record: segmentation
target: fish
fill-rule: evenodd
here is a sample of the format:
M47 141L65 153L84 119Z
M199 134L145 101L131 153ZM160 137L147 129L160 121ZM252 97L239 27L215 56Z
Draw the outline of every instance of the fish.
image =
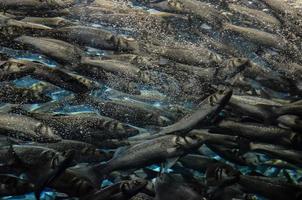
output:
M88 195L82 198L79 199L84 200L95 200L114 199L118 200L129 199L135 195L139 192L146 186L147 182L143 179L137 179L135 180L123 181L107 187L96 192Z
M252 142L241 139L240 141L239 139L240 147L240 151L243 153L249 151L264 153L270 156L270 157L280 159L286 161L299 167L301 167L301 163L302 159L301 158L301 154L300 150L296 150L288 148L283 147L278 145L261 143Z
M91 84L83 83L80 77L82 76L77 77L66 70L57 68L51 68L43 64L29 61L25 60L22 60L10 59L7 63L8 68L10 65L12 69L13 70L15 66L19 68L24 70L28 69L29 72L25 75L30 75L35 79L43 81L48 82L56 86L67 90L78 94L83 94L100 86L96 84Z
M26 180L14 175L6 174L0 174L0 196L2 197L4 196L21 195L32 192L35 190L35 185L32 183Z
M93 145L84 142L72 140L61 140L61 141L54 143L33 143L28 145L45 147L60 152L63 156L67 153L71 151L75 152L74 158L73 158L76 162L80 163L81 162L89 162L89 163L93 162L93 163L97 162L101 162L109 160L112 156L109 152L104 151L97 149L97 147Z
M202 20L207 23L208 23L217 27L219 27L223 22L228 21L227 17L220 12L220 11L216 9L214 5L206 3L207 2L202 2L195 0L168 0L168 5L169 7L174 9L174 11L185 14L190 14L197 17L197 18Z
M39 178L43 177L43 175L47 174L50 170L55 169L64 158L60 153L52 149L44 147L33 146L21 144L17 145L12 145L4 147L0 149L1 154L0 155L1 171L5 173L10 172L19 175L25 173L28 178L34 183L39 181Z
M209 165L219 162L219 161L203 155L193 154L189 154L182 157L179 160L179 161L183 166L187 168L192 169L203 172L205 172L208 166Z
M199 126L203 123L205 124L209 122L213 117L219 113L228 102L230 99L232 94L232 90L227 89L225 90L221 90L215 93L204 100L198 105L198 110L192 113L186 115L181 119L177 122L168 126L163 127L156 133L150 136L152 137L152 138L170 134L185 134L197 127L199 124Z
M124 139L138 134L139 132L137 129L130 126L117 120L107 117L99 115L87 113L82 113L70 115L64 114L53 115L53 114L32 113L28 113L28 115L48 124L56 130L62 135L62 137L71 139L86 138L97 139L101 140L108 139Z
M155 111L136 104L134 103L129 102L109 101L104 101L97 99L93 97L88 97L84 100L95 108L101 111L101 113L105 116L116 119L120 121L125 123L129 123L133 125L142 126L150 125L163 126L168 124L172 121L166 117L161 115L161 113Z
M224 23L223 29L227 31L231 31L237 33L241 36L248 40L257 44L262 45L268 47L272 47L274 48L283 50L288 48L288 43L285 39L280 36L276 34L273 34L256 29L252 28L243 27L226 23L225 25Z
M196 134L193 133L186 136L167 135L150 140L143 141L120 150L113 158L105 163L102 163L93 167L93 169L99 178L101 178L106 175L113 171L144 167L152 164L164 162L170 159L176 158L185 155L189 150L195 149L199 147L204 143L204 139L200 137Z
M87 70L89 70L89 68L95 68L95 69L91 71L97 71L104 70L108 72L115 73L120 75L124 75L127 78L138 80L144 82L146 82L144 75L144 74L145 73L135 66L128 63L119 61L111 60L105 60L93 59L85 57L86 58L82 58L81 62L81 66Z
M81 45L85 45L90 46L96 48L107 50L124 51L134 51L138 49L139 45L137 41L132 38L129 38L121 35L117 35L107 30L103 29L76 25L78 26L69 26L60 28L54 31L50 31L46 32L46 35L55 37L63 40Z
M281 28L281 23L277 18L272 15L268 14L267 13L260 10L248 8L249 7L242 6L234 3L230 3L229 5L228 3L228 8L233 12L237 13L245 17L244 19L246 19L246 18L252 21L252 22L256 22L258 24L262 25L262 27L267 28L272 28L272 30L276 30Z
M228 120L222 120L222 121L218 123L217 127L214 127L212 130L217 133L217 131L224 134L231 135L236 135L247 138L253 141L265 142L273 144L278 144L288 146L293 146L292 142L292 138L299 137L299 134L289 130L280 128L276 126L269 125L265 125L258 123L244 123Z
M51 100L51 97L47 96L43 92L35 90L32 88L24 88L16 87L15 85L6 82L1 84L0 87L1 92L0 93L0 99L1 101L6 103L21 104L41 103L43 103L47 102Z
M65 172L51 182L49 183L48 187L52 188L59 192L65 193L66 194L70 197L83 197L89 194L96 192L99 188L99 186L97 186L87 179L80 176L76 173L69 169L68 168Z
M24 22L17 20L8 18L5 19L0 21L2 27L0 32L1 38L0 43L6 45L16 47L15 45L9 43L7 40L11 40L16 38L24 34L29 35L38 35L43 31L47 30L51 30L53 28L44 25L33 23L28 22Z
M9 1L11 0L1 0L0 5L2 9L10 9L31 10L42 9L42 10L63 8L69 6L74 1L68 0L61 0L49 1L51 2L44 0L31 0L25 1L15 0Z
M60 40L52 39L51 38L39 37L21 36L17 38L16 37L15 42L17 42L21 45L26 48L26 47L31 50L39 52L55 60L64 64L76 64L80 63L81 58L84 54L84 52L79 48L73 45Z
M302 120L299 116L293 115L283 115L279 117L278 118L277 120L281 126L289 127L289 128L293 129L293 130L298 132L302 130Z
M258 194L271 199L276 199L281 200L289 198L294 200L295 199L300 199L302 194L301 193L301 186L281 181L277 178L258 176L240 175L240 177L238 183L242 186L243 186L245 191Z
M30 74L35 70L33 67L27 66L29 67L24 67L16 65L12 65L9 61L5 60L7 61L1 62L0 69L0 81L11 81L16 79L21 78Z
M196 50L183 47L176 48L171 46L159 47L154 46L154 52L159 54L159 55L183 64L194 65L209 65L222 62L221 56L214 52L204 47L195 49Z
M56 142L61 140L61 138L54 129L43 123L42 122L29 117L16 114L6 114L2 113L4 114L0 114L0 126L1 134L10 135L19 138L25 138L29 140L43 142Z
M19 21L26 22L28 22L32 23L41 24L50 27L61 27L71 25L74 23L62 17L26 17Z
M175 199L180 200L184 199L193 200L198 200L203 199L203 195L199 194L186 184L179 181L173 176L168 174L163 174L163 175L157 178L155 182L155 191L156 193L155 200L162 200Z

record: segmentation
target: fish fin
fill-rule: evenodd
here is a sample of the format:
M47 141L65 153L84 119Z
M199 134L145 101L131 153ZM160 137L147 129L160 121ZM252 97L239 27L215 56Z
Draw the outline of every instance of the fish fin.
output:
M172 158L166 159L166 162L164 164L164 170L163 168L164 172L167 172L168 169L174 166L179 159L179 157L176 157Z
M27 163L26 165L20 158L15 151L13 147L13 143L12 145L13 142L8 138L6 139L8 140L10 144L7 154L8 152L8 156L10 159L8 160L8 164L10 165L21 166L25 168L27 167Z
M114 158L118 157L121 153L125 152L129 147L127 146L123 146L121 147L120 147L117 149L113 155L113 159Z
M58 177L69 167L70 167L75 155L75 151L70 151L66 154L65 158L55 169L48 173L47 174L46 176L42 177L38 183L37 185L36 183L35 191L34 193L37 200L41 199L40 198L40 195L43 189L51 182Z

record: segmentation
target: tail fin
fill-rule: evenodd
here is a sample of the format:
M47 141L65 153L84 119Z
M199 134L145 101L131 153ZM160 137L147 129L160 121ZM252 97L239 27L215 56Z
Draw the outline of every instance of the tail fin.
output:
M75 151L70 151L66 154L66 158L57 166L57 168L48 173L46 176L41 178L41 179L36 186L35 191L35 196L37 200L41 199L40 198L40 195L43 189L51 182L58 177L69 167L70 167L75 155Z

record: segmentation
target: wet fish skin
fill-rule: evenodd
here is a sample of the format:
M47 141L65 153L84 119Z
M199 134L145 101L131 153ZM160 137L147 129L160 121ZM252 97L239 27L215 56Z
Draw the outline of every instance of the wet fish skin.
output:
M55 59L56 61L61 62L64 64L76 64L80 63L81 58L84 53L82 50L77 47L73 45L60 40L52 39L51 38L39 37L22 36L15 39L15 41L21 45L18 46L22 46L31 50L40 52L51 58Z
M0 129L3 135L4 134L12 135L15 137L19 137L28 139L33 141L46 142L56 142L61 140L61 137L57 135L57 132L53 129L47 125L39 121L32 118L15 114L0 114Z
M5 196L24 195L22 194L33 192L35 189L35 185L31 183L26 180L22 179L17 176L12 175L8 174L0 174L0 196Z

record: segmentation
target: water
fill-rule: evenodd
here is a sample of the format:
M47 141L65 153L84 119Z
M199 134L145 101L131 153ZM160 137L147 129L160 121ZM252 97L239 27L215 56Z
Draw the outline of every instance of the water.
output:
M79 66L70 64L65 64L66 69L90 79L99 83L100 87L79 96L89 95L103 102L116 102L133 105L162 114L170 115L174 122L180 119L187 113L191 113L198 109L198 105L206 96L207 91L198 91L204 89L198 83L203 82L213 82L214 88L218 88L225 84L234 88L235 95L250 95L273 100L277 99L281 101L292 101L301 99L301 93L294 88L288 88L288 91L283 91L282 82L276 88L272 88L261 79L261 72L269 73L272 79L279 77L280 73L271 69L271 65L263 56L264 51L275 57L288 56L280 49L274 49L258 43L249 41L246 37L218 29L210 22L195 21L189 17L188 23L180 23L192 13L181 14L181 12L175 12L176 16L174 21L166 17L154 17L163 14L159 9L149 5L137 3L133 4L127 2L128 8L140 13L138 17L130 13L129 24L125 24L123 18L119 25L100 22L96 23L84 18L79 20L79 24L101 29L105 29L115 34L119 34L119 38L132 37L143 43L143 48L130 53L140 55L133 59L119 58L123 61L133 64L139 71L136 76L137 80L129 81L136 84L140 94L130 94L127 90L120 91L107 85L106 81L90 74L81 74L77 71ZM193 72L178 72L176 66L180 63L188 66L193 65L181 60L177 63L173 61L173 56L169 55L159 57L160 61L156 62L156 53L161 52L162 48L175 45L175 48L186 48L195 49L197 53L206 47L216 54L215 47L210 42L200 38L193 31L198 31L217 41L223 41L225 45L230 45L240 52L236 55L222 56L222 61L235 57L244 57L261 67L255 71L245 72L245 82L234 86L232 82L214 82L219 79L217 70L214 74L209 74L207 79L201 81ZM243 166L235 163L219 155L205 145L198 150L201 154L231 166L242 174L247 175L254 173L259 173L268 177L278 177L286 182L291 181L295 184L301 184L302 178L302 171L300 167L293 169L278 168L262 165L273 158L263 153L245 153L245 157L255 165L251 166ZM78 99L78 94L62 89L56 85L55 89L46 94L51 97L52 101L45 104L24 105L24 109L31 111L40 110L58 115L63 114L78 115L84 113L92 113L104 115L109 113L100 111L92 105L84 102L69 102L64 100L73 97ZM51 68L59 68L63 66L51 54L47 56L37 50L17 50L10 47L0 46L0 52L11 58L22 60L27 60L41 63ZM91 47L85 44L80 46L83 51L83 55L103 59L107 59L118 54L130 54L119 49L115 51ZM29 88L40 81L29 76L25 76L12 81L18 88ZM159 126L145 122L140 126L127 122L129 126L136 128L142 133L153 133L159 131ZM157 163L144 167L156 173L175 173L174 168L162 168L162 164ZM53 200L57 194L54 190L46 189L41 195L41 200ZM218 118L227 118L239 120L235 112L230 114L228 108L217 114ZM17 196L2 197L1 199L35 199L33 193ZM206 174L189 169L197 180L204 180ZM147 67L152 80L145 81L142 74ZM105 179L100 186L105 187L115 184L113 180ZM246 118L241 121L262 123L261 119ZM247 1L251 8L257 8L258 1ZM214 66L200 65L195 66L204 73L203 69ZM130 79L122 73L117 75L126 81ZM219 65L224 67L226 63L216 63L215 68L219 69ZM289 58L301 65L300 60L289 56ZM266 123L278 127L278 122L265 122ZM132 73L131 69L119 69L123 72ZM271 14L271 8L266 8L261 10ZM258 194L255 194L256 199L267 199ZM175 68L167 67L170 63L175 64ZM157 45L158 49L152 52L152 47ZM291 80L289 85L294 87L295 82ZM226 68L221 68L224 74L228 72ZM242 21L235 18L234 23L239 23ZM141 61L139 56L149 59ZM116 45L124 45L120 40ZM199 28L193 27L195 22ZM299 70L296 75L299 79ZM233 17L227 12L229 18ZM257 24L251 24L254 28ZM109 39L112 43L115 39ZM157 80L154 84L152 79ZM212 127L201 127L207 129ZM88 16L93 13L86 13ZM101 149L108 149L98 146ZM126 8L123 12L128 12ZM166 21L169 26L165 26ZM126 170L126 174L131 173ZM212 59L211 55L208 59ZM301 119L301 115L297 117Z

